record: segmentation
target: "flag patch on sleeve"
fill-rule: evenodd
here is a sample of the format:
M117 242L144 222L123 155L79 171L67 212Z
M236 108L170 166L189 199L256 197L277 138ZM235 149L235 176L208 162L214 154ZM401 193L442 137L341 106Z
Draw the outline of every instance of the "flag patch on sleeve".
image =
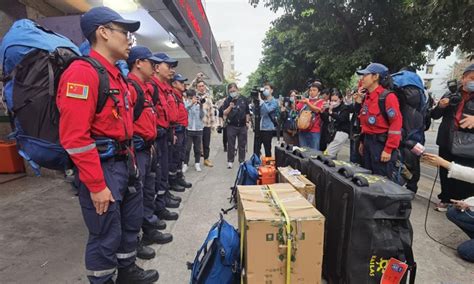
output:
M89 86L80 84L72 83L67 83L67 89L66 96L69 97L86 100L88 97Z

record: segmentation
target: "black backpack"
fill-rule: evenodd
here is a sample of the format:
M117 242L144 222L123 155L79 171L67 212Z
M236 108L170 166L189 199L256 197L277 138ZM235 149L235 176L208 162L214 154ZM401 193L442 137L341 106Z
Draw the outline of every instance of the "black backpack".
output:
M72 42L65 37L48 30L29 20L24 19L15 22L3 39L1 47L1 57L3 72L2 80L5 87L5 96L14 132L9 136L16 139L19 153L32 167L36 174L40 175L40 167L58 170L64 170L71 167L69 156L59 143L59 113L56 103L57 90L60 77L73 61L80 60L85 61L92 65L99 75L99 95L96 113L101 112L109 95L115 101L110 91L107 70L96 60L92 58L79 56L80 52Z

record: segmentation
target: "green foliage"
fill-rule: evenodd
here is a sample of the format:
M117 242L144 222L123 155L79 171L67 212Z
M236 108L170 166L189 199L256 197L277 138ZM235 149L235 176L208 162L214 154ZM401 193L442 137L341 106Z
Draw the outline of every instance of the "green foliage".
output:
M463 51L473 54L473 10L468 1L436 0L266 0L251 0L255 5L260 2L272 10L284 9L286 13L274 22L272 27L267 33L264 42L263 58L256 71L252 73L244 90L248 91L253 85L258 85L267 80L273 83L280 94L287 94L290 89L304 90L306 80L311 77L322 78L324 85L342 88L353 87L353 75L355 71L371 62L378 62L386 65L393 73L406 65L418 67L426 63L425 51L430 47L435 48L443 45L446 56L458 43Z

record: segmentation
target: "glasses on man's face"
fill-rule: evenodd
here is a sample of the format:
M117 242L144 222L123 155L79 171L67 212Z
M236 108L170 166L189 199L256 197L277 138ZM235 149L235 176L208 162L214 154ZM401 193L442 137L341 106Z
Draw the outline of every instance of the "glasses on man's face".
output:
M116 31L121 33L125 35L127 39L127 41L132 41L133 39L133 34L130 32L126 30L115 28L114 28L110 26L105 25L104 28L106 28L112 31Z

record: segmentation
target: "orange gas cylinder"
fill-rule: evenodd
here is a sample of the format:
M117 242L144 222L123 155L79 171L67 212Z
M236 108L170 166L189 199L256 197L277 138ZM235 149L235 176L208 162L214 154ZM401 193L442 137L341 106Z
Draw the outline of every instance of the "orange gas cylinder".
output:
M262 165L274 165L276 164L275 159L274 157L267 157L263 156L261 157Z
M258 185L272 184L276 183L277 171L275 165L263 165L258 168L259 178L257 182Z

